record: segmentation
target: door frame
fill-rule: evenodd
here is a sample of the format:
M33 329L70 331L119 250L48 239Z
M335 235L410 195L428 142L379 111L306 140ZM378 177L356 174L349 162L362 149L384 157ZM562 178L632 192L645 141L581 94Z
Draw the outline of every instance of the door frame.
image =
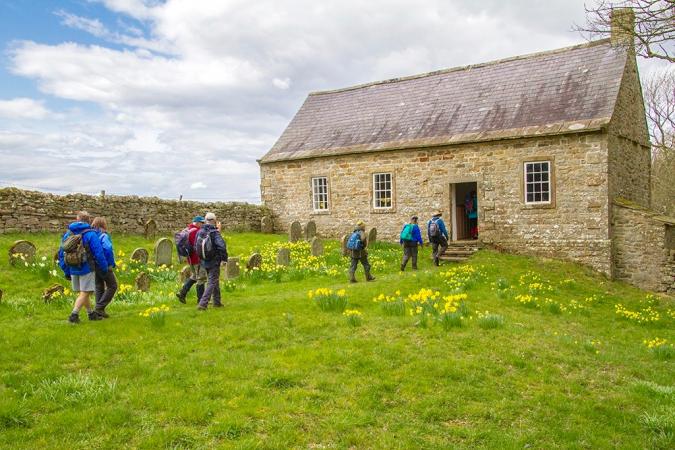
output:
M450 183L449 189L450 197L450 209L451 237L451 241L457 241L457 224L456 209L457 205L456 194L456 185L466 183L476 183L476 193L479 199L480 197L480 181L476 178L459 178L457 179L453 179ZM480 200L479 202L479 208L480 206Z

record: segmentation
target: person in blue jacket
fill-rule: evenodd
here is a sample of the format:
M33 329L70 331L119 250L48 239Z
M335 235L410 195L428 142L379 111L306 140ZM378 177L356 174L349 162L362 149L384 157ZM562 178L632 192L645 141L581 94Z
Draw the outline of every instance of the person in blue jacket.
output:
M412 216L410 223L405 224L400 235L400 243L403 247L403 259L401 265L401 271L404 271L407 264L408 260L412 259L412 269L417 271L418 244L423 247L423 241L420 229L418 225L418 216Z
M219 222L216 222L216 217L214 213L210 212L205 215L205 223L198 232L195 244L195 249L200 256L200 263L207 273L207 283L197 308L199 310L206 310L212 297L214 307L222 307L221 294L219 282L220 278L220 269L221 263L226 263L228 259L226 244L220 233L221 226ZM210 237L214 252L211 258L207 258L203 257L198 248L208 234Z
M441 217L443 213L438 209L427 223L427 232L429 240L432 245L432 253L434 264L438 267L440 264L440 258L447 249L448 247L448 241L449 237L447 229Z
M113 269L116 267L113 245L108 231L107 220L103 217L96 217L92 223L92 227L98 232L104 255L107 261L108 272L103 276L97 270L95 278L95 297L96 301L95 305L94 312L104 319L109 317L105 309L112 300L117 290L117 280Z
M73 310L68 319L72 323L79 323L79 311L84 306L87 311L90 320L98 320L102 318L91 309L90 296L95 290L95 271L99 271L104 277L107 273L108 266L98 234L90 225L90 216L86 211L82 211L77 214L77 220L69 225L68 230L63 236L58 254L59 264L67 279L71 281L73 291L78 293Z

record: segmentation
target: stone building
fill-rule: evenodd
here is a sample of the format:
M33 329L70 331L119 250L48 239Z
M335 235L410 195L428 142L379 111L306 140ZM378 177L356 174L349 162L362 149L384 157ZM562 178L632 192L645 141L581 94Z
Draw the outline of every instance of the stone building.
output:
M274 146L260 159L262 201L274 214L276 227L283 230L294 220L314 220L324 234L336 237L349 231L359 218L378 228L378 236L396 240L402 225L413 213L427 219L435 209L442 209L454 241L468 238L468 226L464 206L467 193L477 191L479 239L484 244L515 253L552 256L586 264L606 274L655 290L673 290L673 219L663 218L652 226L653 216L643 215L657 248L649 256L635 253L631 243L643 238L622 210L629 204L647 210L650 205L650 144L634 50L621 30L633 20L632 11L619 9L611 38L551 51L328 91L311 93ZM625 258L649 260L649 265L626 263Z

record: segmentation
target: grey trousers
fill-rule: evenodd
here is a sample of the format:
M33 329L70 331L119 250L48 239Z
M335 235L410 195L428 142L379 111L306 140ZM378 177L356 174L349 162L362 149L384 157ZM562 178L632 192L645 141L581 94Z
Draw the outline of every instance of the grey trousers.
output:
M360 256L358 257L351 256L350 274L354 274L356 272L359 261L363 265L366 275L370 274L371 266L368 260L368 255L364 252L360 252Z
M220 274L220 265L215 265L217 266L207 269L207 280L206 287L202 296L199 301L199 306L207 307L212 296L213 298L213 304L217 305L221 304L221 295L219 282Z
M95 309L100 310L105 310L106 306L111 302L117 290L118 286L116 278L113 270L109 268L108 272L104 276L100 276L97 271L95 278L95 298L96 300Z
M448 240L443 236L438 237L440 238L435 238L432 242L432 253L434 264L439 265L439 257L444 254L448 247Z
M401 270L404 270L409 260L412 259L412 269L417 271L417 263L418 251L417 242L415 242L415 247L408 244L404 243L403 248L403 259L401 265Z

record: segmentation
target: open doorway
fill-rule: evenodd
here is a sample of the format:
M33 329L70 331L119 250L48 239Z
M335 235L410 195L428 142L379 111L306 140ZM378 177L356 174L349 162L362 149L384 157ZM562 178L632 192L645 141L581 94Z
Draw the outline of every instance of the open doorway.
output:
M452 183L451 188L452 237L453 241L478 239L478 212L477 189L477 182L463 182L461 183Z

